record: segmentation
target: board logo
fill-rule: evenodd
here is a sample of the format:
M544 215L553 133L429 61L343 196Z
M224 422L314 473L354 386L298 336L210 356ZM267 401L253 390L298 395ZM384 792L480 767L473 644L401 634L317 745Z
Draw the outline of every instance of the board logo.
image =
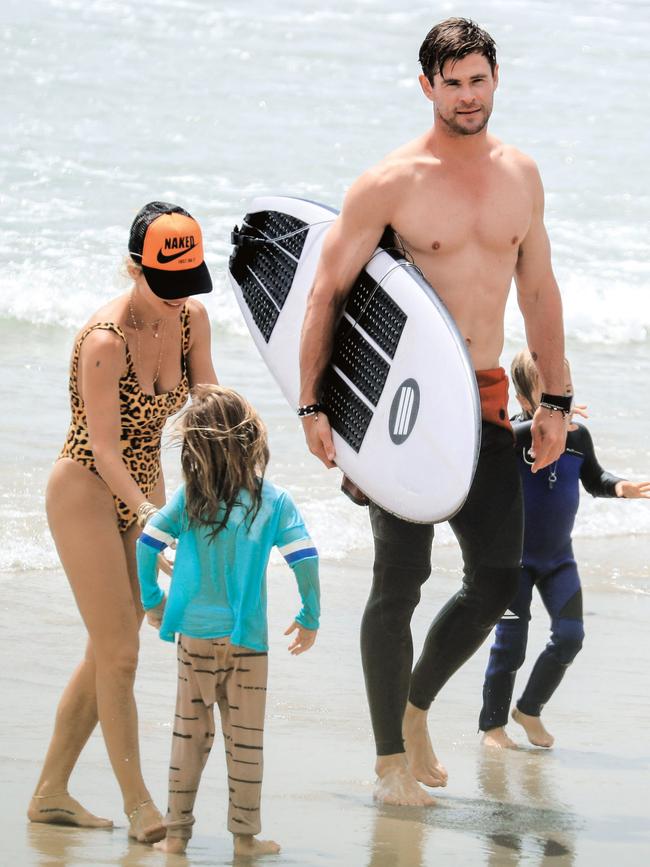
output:
M413 379L407 379L399 386L392 402L389 418L389 434L392 441L397 445L402 444L410 435L414 427L418 414L420 398L420 391L417 382Z

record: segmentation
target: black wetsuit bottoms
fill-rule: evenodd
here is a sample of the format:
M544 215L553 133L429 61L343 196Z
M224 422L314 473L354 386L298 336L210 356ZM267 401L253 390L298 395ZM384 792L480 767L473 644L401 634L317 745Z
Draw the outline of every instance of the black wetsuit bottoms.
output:
M522 551L523 511L520 476L511 431L484 421L478 466L468 498L462 508L450 521L463 555L464 574L462 587L440 611L429 629L420 658L412 672L413 651L410 621L414 610L420 599L420 588L431 573L431 551L434 534L434 525L411 523L395 517L371 502L370 514L375 546L373 583L361 625L361 652L367 693L378 756L403 752L402 719L408 700L421 709L427 709L447 680L482 644L517 592Z

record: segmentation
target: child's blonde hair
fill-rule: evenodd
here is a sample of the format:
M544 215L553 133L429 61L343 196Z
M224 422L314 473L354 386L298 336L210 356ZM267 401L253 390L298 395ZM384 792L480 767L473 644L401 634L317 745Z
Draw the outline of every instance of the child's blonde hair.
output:
M522 397L528 402L530 409L521 408L526 418L532 418L537 408L537 402L534 397L534 393L539 384L539 374L535 363L529 350L525 349L519 352L512 361L510 375L517 396ZM568 359L564 358L564 364L570 374L570 367Z
M262 482L269 458L266 428L260 417L247 400L234 390L223 386L203 384L195 386L192 391L193 403L184 411L177 424L177 431L182 440L181 463L186 486L186 507L190 522L210 527L212 540L226 526L232 509L237 503L241 488L249 493L251 501L244 516L253 521L260 507Z
M526 349L519 352L514 358L511 365L511 379L515 389L516 395L524 398L529 404L532 409L523 411L527 418L532 418L537 407L534 398L534 392L539 383L539 375L534 361L529 350Z

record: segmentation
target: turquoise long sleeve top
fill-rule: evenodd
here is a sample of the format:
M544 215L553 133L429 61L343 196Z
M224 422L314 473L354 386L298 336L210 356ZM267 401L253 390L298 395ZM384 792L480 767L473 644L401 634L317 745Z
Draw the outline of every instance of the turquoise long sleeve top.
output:
M277 546L295 574L303 607L294 619L307 629L318 629L320 613L320 592L318 572L318 555L300 514L289 493L264 479L260 509L252 522L244 517L251 498L245 490L240 493L241 504L233 507L227 523L213 541L209 537L209 528L190 524L186 510L185 487L181 486L166 505L150 519L137 543L137 562L143 608L148 610L157 606L165 596L158 582L157 555L166 547L176 545L176 554L170 588L160 629L160 638L174 642L176 632L198 638L230 637L232 643L260 651L268 650L266 571L272 547Z

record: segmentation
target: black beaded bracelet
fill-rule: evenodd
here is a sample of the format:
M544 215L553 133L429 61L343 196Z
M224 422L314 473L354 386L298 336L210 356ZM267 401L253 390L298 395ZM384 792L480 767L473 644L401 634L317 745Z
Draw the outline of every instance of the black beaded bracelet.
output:
M297 407L297 415L302 418L307 416L314 415L320 412L324 412L325 408L322 404L318 403L314 403Z
M540 400L540 406L550 410L552 412L556 410L566 415L570 413L572 406L572 397L567 395L557 395L542 393Z

